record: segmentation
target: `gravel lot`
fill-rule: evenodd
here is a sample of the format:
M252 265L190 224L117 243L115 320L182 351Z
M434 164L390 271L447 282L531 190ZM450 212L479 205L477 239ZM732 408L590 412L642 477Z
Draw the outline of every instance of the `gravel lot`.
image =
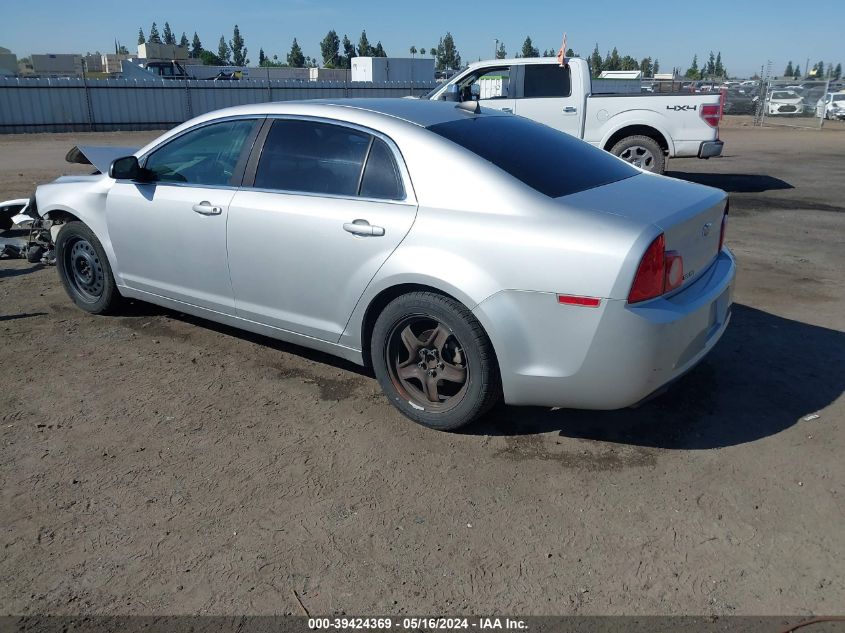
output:
M733 323L709 359L662 397L639 409L603 413L502 407L461 435L428 431L405 420L382 398L374 378L355 367L325 356L139 303L124 317L90 317L75 308L62 290L55 271L18 260L0 262L0 539L0 614L240 614L301 613L298 597L311 613L734 614L845 613L845 396L845 192L843 186L844 130L751 129L738 122L723 129L727 156L709 161L671 160L672 175L724 188L733 193L728 241L740 264ZM0 199L31 194L33 184L76 170L62 160L72 143L138 145L155 133L0 136Z

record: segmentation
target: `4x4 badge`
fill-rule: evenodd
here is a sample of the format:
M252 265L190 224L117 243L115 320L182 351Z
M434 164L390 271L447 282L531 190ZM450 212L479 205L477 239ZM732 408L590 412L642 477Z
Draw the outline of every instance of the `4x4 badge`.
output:
M696 105L675 105L671 106L667 105L666 108L667 110L682 111L696 111L697 107Z

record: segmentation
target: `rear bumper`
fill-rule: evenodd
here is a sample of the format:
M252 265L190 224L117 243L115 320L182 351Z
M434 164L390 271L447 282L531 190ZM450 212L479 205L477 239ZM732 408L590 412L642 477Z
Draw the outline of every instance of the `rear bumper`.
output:
M553 293L503 291L479 304L474 311L490 335L499 361L505 399L509 404L592 409L617 409L634 405L691 369L704 358L722 336L730 319L731 297L736 268L733 256L725 248L700 279L675 295L632 305L623 300L603 300L599 309L559 305Z
M721 155L723 150L724 142L720 140L713 141L702 142L698 153L698 157L704 159L712 157L717 157Z

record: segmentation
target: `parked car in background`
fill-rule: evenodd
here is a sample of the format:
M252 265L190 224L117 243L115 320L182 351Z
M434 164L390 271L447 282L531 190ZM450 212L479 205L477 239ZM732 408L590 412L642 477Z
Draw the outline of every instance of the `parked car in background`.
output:
M799 115L804 111L803 98L793 90L773 90L769 96L766 103L766 114L771 116L784 115Z
M555 58L521 58L491 60L474 63L446 83L434 89L423 99L462 102L477 100L483 106L529 118L586 141L595 146L604 149L644 170L662 173L668 157L710 158L721 154L723 146L718 130L721 113L721 96L718 92L707 94L675 93L594 94L589 64L581 58L570 59L567 66L561 67Z
M114 159L107 173L61 178L36 190L37 213L60 224L55 238L58 274L70 298L84 311L102 313L118 309L122 297L141 300L333 354L372 368L386 396L406 417L436 429L455 429L481 416L501 397L510 404L612 409L634 405L691 369L713 348L729 324L735 263L723 243L729 203L721 190L646 173L578 139L528 119L469 104L403 99L341 99L334 101L262 103L207 113L175 128L133 154Z
M734 88L726 92L725 100L723 106L723 110L725 114L735 115L752 114L756 112L759 101L759 96L755 94L744 94Z
M839 92L835 93L829 93L817 102L816 109L817 116L826 119L845 119L845 92Z

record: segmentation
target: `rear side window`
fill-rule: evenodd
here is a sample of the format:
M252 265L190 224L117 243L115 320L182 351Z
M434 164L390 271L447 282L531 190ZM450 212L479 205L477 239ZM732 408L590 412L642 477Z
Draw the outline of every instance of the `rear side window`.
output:
M570 97L571 93L570 67L561 67L557 64L527 64L525 68L524 88L523 92L524 98Z
M637 169L608 153L560 131L521 117L505 115L481 115L433 125L429 130L463 147L495 165L517 179L541 193L554 198L575 193L634 176L640 173Z
M280 119L274 121L264 144L256 173L254 186L260 188L312 193L353 196L357 195L362 170L370 143L371 135L345 127L313 121Z
M361 183L360 196L364 197L382 199L399 200L404 198L404 191L398 169L392 153L385 142L375 137L369 154Z

